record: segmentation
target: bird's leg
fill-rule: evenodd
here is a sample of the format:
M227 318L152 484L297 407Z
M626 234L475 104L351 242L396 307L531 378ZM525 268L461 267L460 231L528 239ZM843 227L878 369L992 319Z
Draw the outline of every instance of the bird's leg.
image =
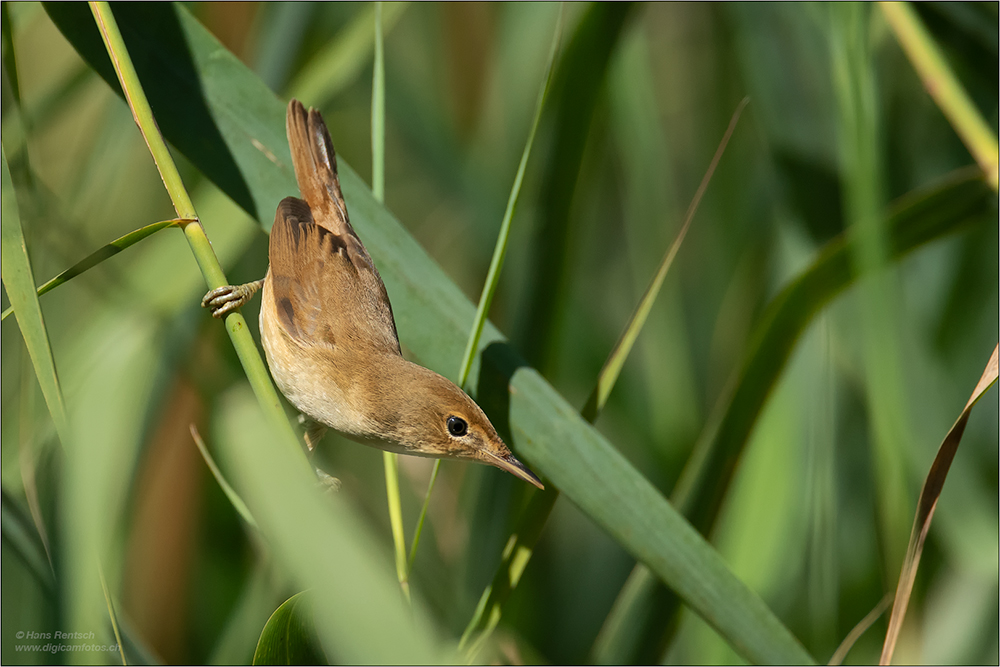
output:
M209 291L202 300L202 306L210 309L213 317L222 318L229 313L244 305L263 285L264 279L241 285L226 285Z
M304 427L304 439L310 454L314 451L316 446L326 433L327 427L323 424L310 418L301 413L298 418L299 423Z
M323 438L328 428L323 424L312 419L301 413L298 418L299 423L304 427L304 439L308 449L310 456L312 456L318 443ZM337 478L327 473L318 467L314 467L320 486L329 493L339 491L341 487L341 481Z

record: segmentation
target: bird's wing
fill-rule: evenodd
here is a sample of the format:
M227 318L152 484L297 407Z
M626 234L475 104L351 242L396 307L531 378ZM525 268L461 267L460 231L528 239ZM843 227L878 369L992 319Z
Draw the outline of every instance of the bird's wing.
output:
M336 350L366 348L399 354L399 344L390 303L383 283L357 236L346 232L337 233L315 222L310 206L300 199L288 197L279 204L269 240L269 272L279 322L290 336L307 345L324 345Z

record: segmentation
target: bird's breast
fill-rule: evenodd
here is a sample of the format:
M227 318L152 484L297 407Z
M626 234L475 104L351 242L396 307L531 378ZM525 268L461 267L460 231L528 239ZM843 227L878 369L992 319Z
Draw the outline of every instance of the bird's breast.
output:
M260 327L262 344L271 374L280 390L294 407L310 418L348 435L367 436L367 419L357 397L356 384L357 365L347 355L324 346L311 346L293 339L284 329L275 299L269 272L265 279L262 295L260 315Z

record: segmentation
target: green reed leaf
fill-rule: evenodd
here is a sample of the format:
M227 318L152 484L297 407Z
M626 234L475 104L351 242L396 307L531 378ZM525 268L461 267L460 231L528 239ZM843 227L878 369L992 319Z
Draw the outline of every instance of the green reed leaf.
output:
M150 224L112 241L86 257L37 288L36 294L40 296L71 280L141 240L163 229L175 226L179 224L194 221L187 219L171 219ZM11 306L2 313L0 320L5 319L13 311Z
M309 599L310 591L302 591L288 599L277 608L268 620L261 632L253 658L253 665L322 665L328 663L315 635L313 616Z
M6 156L4 151L2 170L2 215L0 219L0 229L2 233L2 244L0 248L2 279L31 359L45 401L60 439L65 447L68 443L70 435L66 411L47 332L36 292L31 265L22 230L18 204Z

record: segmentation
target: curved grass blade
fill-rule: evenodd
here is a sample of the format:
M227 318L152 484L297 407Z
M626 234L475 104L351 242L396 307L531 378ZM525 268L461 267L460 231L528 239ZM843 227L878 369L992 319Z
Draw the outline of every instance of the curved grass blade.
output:
M753 427L804 330L829 301L855 282L851 268L850 245L857 242L857 233L848 231L829 242L819 253L815 261L777 295L762 313L742 362L706 424L674 490L670 501L704 535L711 531L741 455ZM951 174L942 181L902 197L891 208L885 224L891 260L897 260L917 247L976 222L983 223L995 219L994 196L978 168L970 167ZM629 590L629 604L620 598L612 609L630 619L624 626L640 640L620 646L611 663L645 663L659 660L670 636L680 601L644 563L637 563L619 597Z
M308 602L309 591L302 591L288 599L275 610L262 629L253 658L253 665L323 665L328 663L315 633L313 617Z
M83 259L37 288L36 294L40 296L67 282L120 252L130 246L162 229L194 221L193 219L187 219L177 218L153 223L125 235L109 243ZM8 307L3 313L0 320L5 319L12 311L12 307Z
M690 204L680 231L665 255L624 330L601 370L597 383L582 412L583 417L593 423L602 409L645 322L670 267L685 237L698 206L719 161L737 124L742 111L749 102L749 97L745 97L734 112L722 139L699 186Z
M244 521L255 530L259 530L258 525L244 502L226 480L208 450L195 425L191 423L189 428L193 439L206 464L222 490L234 508Z
M985 174L994 191L998 191L998 146L996 137L971 100L912 7L906 2L883 2L878 3L896 38L922 81L927 91L944 114Z
M832 655L827 665L834 666L841 665L846 656L857 641L889 607L893 597L887 593L872 610L860 621L855 626L847 635Z
M466 646L474 633L479 632L479 636L467 653L467 658L472 661L499 621L502 607L512 590L516 587L523 570L530 558L559 494L557 489L548 489L541 493L535 493L521 517L517 528L509 540L494 578L482 595L479 604L462 636L460 647ZM703 196L749 98L744 98L737 107L687 210L684 221L675 239L667 251L598 376L597 381L581 413L586 421L593 424L603 409L623 366L639 335L670 267L685 237Z
M371 28L374 18L375 8L369 5L361 8L348 26L332 41L313 57L296 75L287 90L287 95L301 100L308 105L322 107L353 81L365 66L373 51L373 34ZM384 2L381 9L384 32L390 32L407 7L408 2Z
M908 604L925 542L937 503L950 467L958 448L972 409L986 391L996 383L998 378L998 349L996 346L978 383L958 418L945 437L932 464L922 487L905 557L902 567L880 661L881 666L890 664Z
M18 204L5 152L3 153L2 178L2 215L0 219L0 267L2 279L31 359L44 398L58 435L64 446L68 444L69 429L65 407L48 336L34 284L34 280L21 226Z
M509 196L491 261L461 363L458 385L464 387L479 347L479 343L501 272L506 254L511 224L516 208L525 172L551 83L555 58L561 38L563 19L563 8L561 5L545 68L545 73L537 101L532 123ZM420 535L429 506L430 499L441 463L439 458L435 462L419 517L410 554L411 568L419 542Z

